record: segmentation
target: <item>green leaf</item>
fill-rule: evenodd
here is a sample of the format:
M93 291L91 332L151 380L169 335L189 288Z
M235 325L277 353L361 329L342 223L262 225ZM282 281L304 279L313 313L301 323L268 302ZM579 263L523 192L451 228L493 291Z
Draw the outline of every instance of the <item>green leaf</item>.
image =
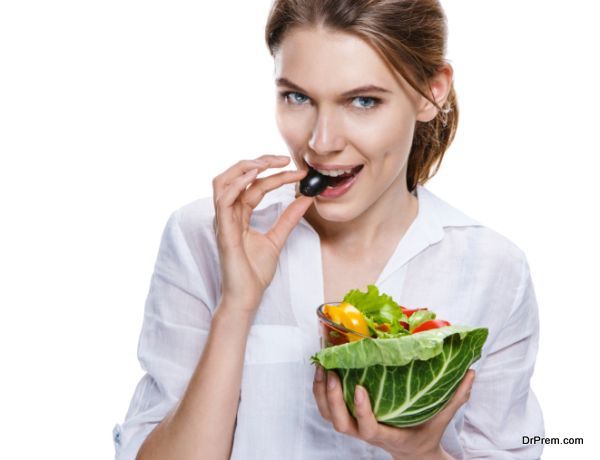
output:
M387 322L390 326L390 334L395 335L405 335L405 330L399 323L405 316L397 303L388 294L380 294L376 285L368 285L366 293L356 289L349 291L342 300L351 304L357 308L366 318L367 322L374 333L380 336L380 332L375 328L373 323L382 324Z
M394 307L398 310L400 310L398 305L389 295L385 294L380 295L377 286L373 285L368 285L366 294L358 289L350 290L345 296L343 300L353 305L362 312L370 315L379 311L387 305Z
M323 349L311 357L311 361L338 373L342 382L345 402L351 413L355 416L354 399L355 386L359 384L366 388L377 420L392 426L401 427L417 425L429 419L441 410L453 394L469 367L480 358L482 349L488 335L488 329L454 325L435 329L391 339L366 339Z

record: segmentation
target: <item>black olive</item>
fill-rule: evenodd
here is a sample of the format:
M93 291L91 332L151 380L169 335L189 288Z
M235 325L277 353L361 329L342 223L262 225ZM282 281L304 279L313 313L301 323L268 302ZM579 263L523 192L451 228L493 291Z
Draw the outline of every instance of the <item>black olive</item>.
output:
M303 195L308 196L315 196L323 192L329 184L329 176L326 176L311 168L310 167L307 174L300 182L300 191Z

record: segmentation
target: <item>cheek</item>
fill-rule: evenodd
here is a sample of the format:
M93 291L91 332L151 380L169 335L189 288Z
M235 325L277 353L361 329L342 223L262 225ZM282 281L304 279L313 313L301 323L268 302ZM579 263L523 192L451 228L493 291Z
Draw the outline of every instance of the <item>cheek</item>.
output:
M377 170L388 167L393 168L393 164L404 163L408 156L412 143L414 132L414 123L409 120L404 120L396 118L390 117L391 118L378 120L376 123L358 126L353 131L353 142L356 147L372 165Z
M390 102L389 104L381 106L376 113L371 114L361 117L353 118L348 125L348 132L353 134L354 141L358 144L364 145L365 151L377 151L396 150L401 147L409 148L412 143L412 139L416 120L414 113L405 105L395 102Z

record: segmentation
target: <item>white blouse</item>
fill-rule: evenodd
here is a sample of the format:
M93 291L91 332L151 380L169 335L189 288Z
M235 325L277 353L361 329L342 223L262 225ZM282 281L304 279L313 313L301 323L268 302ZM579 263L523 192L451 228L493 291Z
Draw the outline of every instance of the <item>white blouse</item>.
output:
M469 400L454 416L442 437L442 447L457 459L538 459L543 445L522 445L522 436L545 436L541 408L530 386L538 347L538 308L527 261L522 251L504 237L459 212L420 185L415 192L419 205L418 214L374 284L402 305L413 308L426 306L453 324L488 327L490 333L479 360L471 367L477 371ZM336 432L332 424L320 416L312 391L314 368L309 359L320 347L316 308L325 301L319 235L303 217L290 235L282 252L274 279L265 292L248 337L231 459L240 460L392 459L387 452L358 439ZM183 206L171 215L164 230L149 290L138 348L138 360L146 373L136 387L124 422L113 427L113 436L117 460L134 459L145 438L181 398L203 350L219 298L219 258L212 224L214 210L211 196ZM252 215L251 227L267 232L284 208L294 199L294 184L287 184L267 194Z

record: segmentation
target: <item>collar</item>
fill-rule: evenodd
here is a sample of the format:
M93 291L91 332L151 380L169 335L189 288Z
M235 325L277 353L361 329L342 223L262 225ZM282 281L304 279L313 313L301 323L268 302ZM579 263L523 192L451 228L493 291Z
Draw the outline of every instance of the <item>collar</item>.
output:
M388 276L430 246L436 244L444 238L446 227L459 227L482 226L479 222L466 215L449 204L421 185L417 185L415 192L419 204L417 216L398 244L392 256L388 261L376 284L380 283ZM278 211L278 215L295 197L295 184L286 184L278 189L266 195L259 205L256 210L265 209L275 204L282 206ZM302 217L299 223L317 237L317 233L311 225Z
M417 198L419 199L419 215L422 209L425 218L430 221L431 224L441 228L450 227L481 226L479 222L463 213L446 202L421 185L418 185L416 191Z
M417 185L415 193L419 202L419 208L417 216L413 224L418 221L424 221L424 226L431 234L432 238L441 237L443 228L448 227L475 226L482 226L479 222L461 212L449 204L421 185ZM267 194L255 209L257 211L268 208L272 205L283 202L285 207L295 199L295 188L294 184L285 184L285 185ZM314 230L305 219L301 219L300 223L314 232Z
M415 191L419 204L418 214L415 219L398 244L393 254L386 265L375 284L379 284L392 273L403 266L417 255L429 247L441 241L445 235L445 227L458 227L481 226L478 222L453 207L419 184Z

